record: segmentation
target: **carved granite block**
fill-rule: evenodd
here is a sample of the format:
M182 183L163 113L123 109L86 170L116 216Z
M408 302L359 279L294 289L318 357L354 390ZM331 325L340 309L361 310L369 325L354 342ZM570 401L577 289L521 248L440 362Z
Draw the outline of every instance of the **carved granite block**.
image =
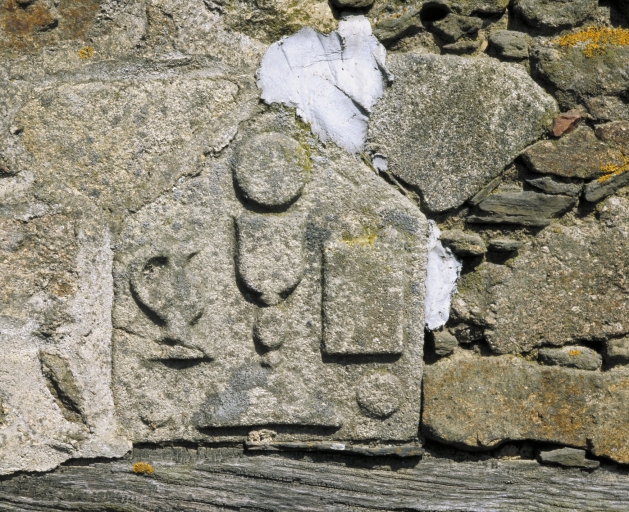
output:
M416 441L420 416L420 386L422 367L426 219L417 208L368 169L363 163L338 149L303 142L303 133L282 115L267 114L251 122L225 154L213 160L198 177L180 185L178 197L164 197L133 215L123 228L115 263L116 300L114 307L114 388L122 430L135 441L244 439L251 430L273 429L277 441L340 440ZM269 149L277 164L264 182L244 181L243 161L249 168L269 164L265 157L254 159L259 150L257 131L282 150ZM138 279L153 279L154 271L163 276L136 293ZM287 161L301 162L303 176L294 181L295 170ZM171 336L171 325L180 325L186 336Z

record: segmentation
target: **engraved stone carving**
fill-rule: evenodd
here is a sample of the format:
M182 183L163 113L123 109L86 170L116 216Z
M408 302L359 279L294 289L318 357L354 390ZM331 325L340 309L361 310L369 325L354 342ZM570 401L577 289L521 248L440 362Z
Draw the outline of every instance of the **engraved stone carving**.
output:
M114 390L123 431L136 442L245 440L250 430L274 430L277 442L322 440L404 442L417 440L420 415L423 341L423 312L427 222L419 210L360 161L334 146L323 147L298 128L288 113L264 113L244 126L228 149L210 160L199 176L179 185L176 195L166 196L134 214L123 227L115 263L116 301L114 307ZM182 327L184 336L166 335L170 324ZM193 350L199 356L184 358L181 351ZM172 346L163 343L168 336L174 339Z
M404 271L403 242L394 228L390 228L379 236L371 235L353 239L330 242L324 247L323 328L324 351L329 354L400 354L403 349Z
M145 263L136 263L131 266L130 286L131 292L140 307L153 322L163 328L163 336L158 342L168 345L179 345L195 349L190 330L199 320L203 314L204 308L198 299L197 291L188 278L186 272L187 265L196 253L182 255L168 254L163 254L149 258Z
M402 402L403 386L398 378L388 373L376 373L378 374L369 375L362 379L357 390L357 401L362 410L368 415L378 418L386 418L390 416L399 409Z
M301 280L304 269L302 250L306 216L299 213L270 216L247 212L240 215L236 220L237 246L237 268L239 276L247 288L265 305L272 306L280 303L294 290Z
M254 137L235 154L234 178L237 185L246 200L267 207L273 207L284 206L299 197L305 184L306 178L305 170L311 165L304 149L294 139L278 133L265 133Z

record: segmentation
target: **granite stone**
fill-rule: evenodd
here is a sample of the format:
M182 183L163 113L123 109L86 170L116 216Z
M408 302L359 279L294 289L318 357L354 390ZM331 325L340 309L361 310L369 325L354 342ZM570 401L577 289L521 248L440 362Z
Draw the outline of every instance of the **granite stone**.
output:
M459 206L477 193L519 155L521 151L545 132L556 111L555 101L532 81L523 68L489 59L473 59L451 56L397 54L391 56L387 64L396 79L374 109L369 128L369 141L373 151L388 157L388 170L408 184L419 189L424 204L430 211L443 211Z

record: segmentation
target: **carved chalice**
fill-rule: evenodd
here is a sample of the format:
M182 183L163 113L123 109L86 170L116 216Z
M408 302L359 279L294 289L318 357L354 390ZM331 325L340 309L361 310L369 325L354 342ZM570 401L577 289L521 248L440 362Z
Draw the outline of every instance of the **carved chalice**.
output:
M285 337L286 326L283 320L282 304L299 284L304 273L303 243L305 217L303 213L290 211L291 206L298 200L305 185L310 162L306 153L296 140L278 133L264 133L251 138L240 145L235 155L233 169L235 187L242 201L249 210L235 219L236 241L236 267L239 280L257 303L259 308L253 334L256 345L263 353L280 347Z

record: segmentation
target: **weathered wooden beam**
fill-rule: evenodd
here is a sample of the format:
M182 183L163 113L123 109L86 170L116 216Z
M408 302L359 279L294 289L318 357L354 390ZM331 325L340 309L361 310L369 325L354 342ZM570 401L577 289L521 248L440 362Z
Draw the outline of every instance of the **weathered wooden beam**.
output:
M567 510L610 511L627 510L629 502L629 476L615 466L606 466L594 471L543 466L532 460L492 460L477 462L460 462L434 457L407 461L340 456L334 457L286 453L270 455L249 455L238 449L228 448L212 449L176 447L155 449L136 449L132 458L110 462L74 463L45 474L20 474L0 480L0 510L31 511L113 511L128 512L149 511L172 512L241 510L252 511L485 511L542 511ZM154 473L146 475L134 474L131 466L138 460L151 464Z

